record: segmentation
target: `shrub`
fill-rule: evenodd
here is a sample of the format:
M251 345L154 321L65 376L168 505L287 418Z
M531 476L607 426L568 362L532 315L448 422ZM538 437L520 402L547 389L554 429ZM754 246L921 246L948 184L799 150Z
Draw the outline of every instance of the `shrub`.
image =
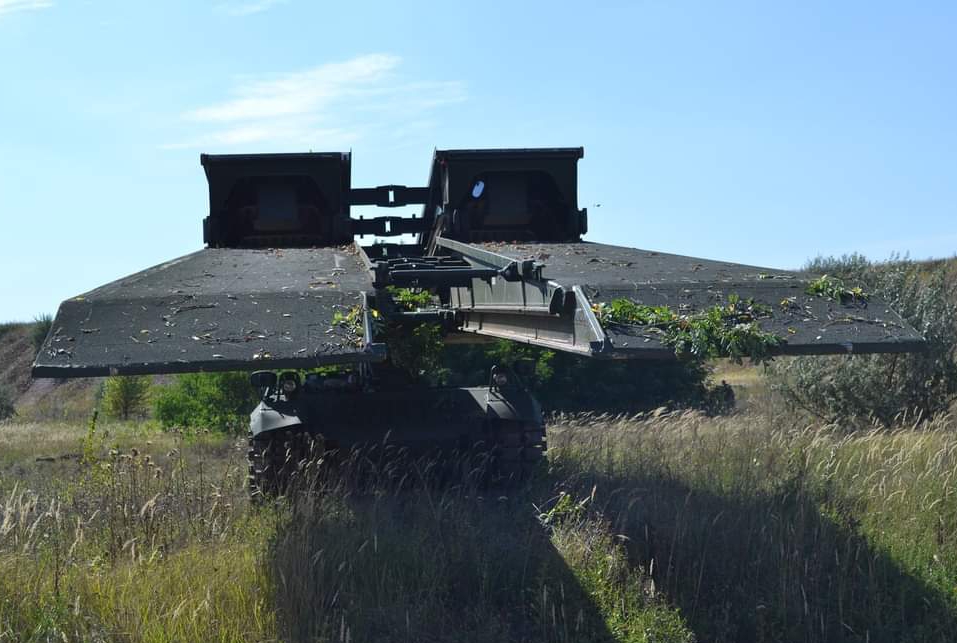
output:
M222 432L243 433L248 425L248 415L258 402L258 396L249 383L248 374L241 372L225 372L221 373L190 373L176 376L172 384L159 390L154 397L154 415L164 427L205 428Z
M513 365L518 359L536 359L536 372L527 383L547 411L639 412L663 406L703 408L709 412L727 411L734 404L727 387L710 388L707 383L710 369L706 363L696 360L663 360L650 362L635 360L602 360L547 350L523 344L504 340L488 345L455 345L446 347L444 360L447 383L455 385L482 385L488 383L489 370L493 364Z
M0 421L10 418L15 414L15 410L13 402L13 396L10 390L6 386L0 385Z
M442 328L436 324L426 323L409 328L400 324L390 324L384 333L384 340L388 345L390 362L396 367L406 372L413 381L422 382L435 382L439 377L444 345Z
M135 414L141 414L146 410L149 396L151 382L149 376L115 376L107 379L103 385L102 394L103 409L108 416L125 420Z
M882 299L925 337L928 350L916 353L781 359L767 369L772 388L783 394L788 403L827 421L853 418L890 425L898 415L917 412L925 416L945 411L957 390L957 303L954 274L945 263L922 264L896 258L886 263L874 264L857 254L839 258L817 258L806 266L807 270L837 276L849 282L864 283L873 295Z
M32 329L31 336L35 352L39 352L44 342L52 327L53 317L45 313L34 318L34 324Z

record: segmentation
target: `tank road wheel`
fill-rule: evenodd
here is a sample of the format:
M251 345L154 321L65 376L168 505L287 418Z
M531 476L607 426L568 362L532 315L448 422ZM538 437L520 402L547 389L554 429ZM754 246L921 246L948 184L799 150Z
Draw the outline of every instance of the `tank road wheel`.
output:
M307 431L291 429L274 431L256 436L249 435L247 452L248 468L248 485L250 496L253 500L261 500L267 497L281 495L287 492L291 482L304 471L308 464L323 455L322 441Z
M490 428L490 441L492 445L492 454L493 472L502 479L519 481L528 479L534 471L545 459L546 444L544 427L525 422L509 420L492 420Z

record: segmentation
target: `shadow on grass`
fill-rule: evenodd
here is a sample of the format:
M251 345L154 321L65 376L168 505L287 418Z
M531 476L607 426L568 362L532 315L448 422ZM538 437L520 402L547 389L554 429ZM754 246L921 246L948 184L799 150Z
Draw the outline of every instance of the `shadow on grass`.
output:
M429 469L422 459L412 463L387 465L387 471L326 475L315 476L288 506L288 518L272 544L271 559L284 637L291 641L590 641L615 641L599 609L551 540L549 532L538 518L535 501L546 491L547 479L516 489L491 488Z
M560 477L580 494L596 487L601 491L596 502L616 532L626 537L632 563L652 569L657 590L679 609L701 642L850 642L953 641L957 636L957 619L953 602L938 589L908 572L886 554L870 544L853 521L822 513L799 478L790 480L779 493L738 499L690 487L664 473L657 475L612 476L576 471Z
M360 474L317 475L287 508L288 516L273 543L270 557L285 636L290 640L419 641L689 641L685 623L702 642L816 642L951 641L957 629L954 599L926 579L911 573L867 538L836 490L810 486L806 473L792 472L759 489L737 480L725 494L721 483L688 477L689 470L650 456L613 474L597 460L557 457L548 471L524 486L498 489L471 483L469 478L429 469L422 461L369 466ZM561 490L571 498L564 523L541 518L553 513ZM613 562L618 551L625 562Z

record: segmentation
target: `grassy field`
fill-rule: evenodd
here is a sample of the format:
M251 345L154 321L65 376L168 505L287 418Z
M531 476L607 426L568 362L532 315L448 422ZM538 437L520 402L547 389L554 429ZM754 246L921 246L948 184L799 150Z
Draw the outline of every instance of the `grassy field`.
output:
M427 461L381 464L379 452L353 453L345 464L315 463L301 478L294 499L251 503L245 488L245 439L215 433L162 431L156 421L91 421L92 409L101 406L102 380L31 381L29 375L37 324L0 324L0 392L15 401L16 416L0 424L0 641L139 641L520 642L940 642L957 640L957 413L873 430L809 420L785 408L758 368L719 361L712 378L735 388L737 412L721 417L659 411L641 416L555 416L550 419L548 464L522 487L490 487Z
M522 489L487 489L464 478L431 484L428 462L396 469L373 467L367 458L332 473L321 464L296 502L249 504L244 489L244 443L222 435L165 433L141 424L42 424L20 421L0 425L0 641L948 641L957 629L957 426L948 418L889 431L845 432L841 426L807 425L765 403L725 418L663 413L631 418L553 417L548 468Z

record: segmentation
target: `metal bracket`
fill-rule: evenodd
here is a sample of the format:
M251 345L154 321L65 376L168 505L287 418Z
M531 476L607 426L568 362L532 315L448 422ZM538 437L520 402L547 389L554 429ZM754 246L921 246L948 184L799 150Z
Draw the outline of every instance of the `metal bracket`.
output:
M430 222L420 217L383 216L366 219L362 217L350 220L352 235L371 235L383 237L388 236L395 236L403 234L415 234L428 231L430 227Z
M578 285L572 287L572 290L577 300L577 305L583 316L594 338L591 342L593 352L599 353L609 348L609 344L607 336L601 326L590 306L590 302Z
M462 242L438 236L435 240L436 245L459 254L472 260L498 268L501 276L508 281L518 281L524 279L540 280L542 264L531 259L518 261L508 257Z
M408 205L421 205L427 202L429 194L429 187L410 187L399 185L385 185L372 188L352 188L349 192L348 200L350 205L366 205L382 207L400 207Z
M488 279L502 275L502 271L494 268L477 268L464 259L452 257L431 257L402 257L376 261L373 267L374 284L378 289L390 285L424 287L449 287L453 286L464 287L470 285L473 278Z

